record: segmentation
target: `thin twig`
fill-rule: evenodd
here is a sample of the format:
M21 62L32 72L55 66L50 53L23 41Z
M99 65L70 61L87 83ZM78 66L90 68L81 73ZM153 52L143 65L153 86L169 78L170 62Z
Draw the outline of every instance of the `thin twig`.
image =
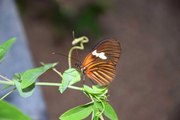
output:
M42 82L36 82L36 85L43 86L56 86L58 87L62 84L60 83L56 83ZM0 84L13 85L14 85L14 82L12 81L0 81ZM83 91L83 88L74 86L69 86L67 87L71 89Z
M62 73L57 70L58 69L53 68L53 71L57 73L59 76L63 77Z
M14 85L14 82L12 81L1 81L0 79L0 84L13 85Z
M36 85L43 86L56 86L58 87L62 84L60 83L56 83L42 82L36 82ZM69 86L67 87L75 90L79 90L82 91L83 89L84 88L73 86Z
M13 89L0 98L0 100L2 100L9 95L17 89L15 88Z
M0 74L0 78L1 78L7 81L11 81L11 80L1 75Z
M100 119L103 120L104 120L103 116L101 115Z

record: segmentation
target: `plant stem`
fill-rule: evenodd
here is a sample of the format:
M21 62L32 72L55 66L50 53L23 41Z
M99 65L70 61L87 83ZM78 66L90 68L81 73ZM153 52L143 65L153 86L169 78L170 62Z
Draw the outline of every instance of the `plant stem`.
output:
M36 85L43 86L56 86L58 87L62 84L60 83L56 83L42 82L36 82ZM83 89L84 88L73 86L69 86L67 87L75 90L79 90L82 91Z
M53 71L57 73L60 77L63 77L62 73L57 70L58 69L53 68Z
M11 80L1 75L0 74L0 78L5 79L3 80L11 81Z
M73 40L72 44L74 45L80 42L80 46L75 46L70 49L68 56L68 60L69 68L71 68L71 60L72 52L73 50L78 49L83 50L84 48L83 43L87 43L89 40L86 36L82 36L84 37L77 38Z
M62 84L60 83L56 83L42 82L36 82L36 85L43 86L56 86L58 87ZM14 85L14 82L12 81L4 81L0 80L0 84L13 85ZM67 87L71 89L83 91L83 88L74 86L69 86Z
M35 86L36 85L43 86L57 86L57 87L61 85L60 83L55 83L43 82L36 82Z
M14 85L14 82L12 81L4 81L0 80L0 84L13 85Z
M0 98L0 100L2 100L9 95L17 89L15 88L13 89L6 94Z
M103 120L104 120L103 116L101 116L100 119Z

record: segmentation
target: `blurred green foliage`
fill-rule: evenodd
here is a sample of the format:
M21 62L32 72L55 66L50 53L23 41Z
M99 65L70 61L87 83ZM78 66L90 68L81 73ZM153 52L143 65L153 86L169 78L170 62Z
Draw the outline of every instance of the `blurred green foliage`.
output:
M2 100L0 100L0 120L31 120L31 118L26 115L19 110L14 106Z
M93 36L97 38L101 36L103 33L101 26L98 20L98 17L104 13L106 8L104 4L101 3L103 2L94 2L88 3L84 6L80 8L76 8L78 9L78 12L74 12L70 10L69 11L62 7L63 5L64 4L60 4L55 1L48 2L52 5L49 5L47 8L46 5L43 9L37 11L31 6L32 7L28 7L30 0L25 0L27 1L21 0L16 0L17 3L22 14L27 15L26 13L31 10L35 12L35 14L36 18L45 19L49 21L53 25L55 29L54 29L57 36L61 36L61 37L65 35L65 36L73 31L75 31L75 34L78 36L85 34L89 36ZM27 10L27 7L32 9ZM41 7L42 8L43 4L43 2Z

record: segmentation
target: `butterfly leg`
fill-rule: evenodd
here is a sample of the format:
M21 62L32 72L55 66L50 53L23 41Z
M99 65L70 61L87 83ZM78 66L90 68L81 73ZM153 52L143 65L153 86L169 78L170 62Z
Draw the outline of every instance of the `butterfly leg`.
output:
M82 77L83 85L85 84L85 77L86 77L83 73Z
M85 82L86 78L86 76L87 75L83 74L82 79L83 85L84 85L86 81ZM94 81L90 79L91 83L94 85L96 85Z

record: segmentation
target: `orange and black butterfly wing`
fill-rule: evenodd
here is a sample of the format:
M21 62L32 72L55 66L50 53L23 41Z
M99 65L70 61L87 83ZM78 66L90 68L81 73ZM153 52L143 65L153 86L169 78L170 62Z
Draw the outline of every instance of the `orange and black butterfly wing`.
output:
M90 79L96 81L98 84L103 85L108 85L114 79L115 75L115 73L116 65L119 59L120 55L121 48L120 47L120 43L116 40L112 39L108 39L101 42L94 48L92 52L87 55L82 65L84 72ZM101 54L99 53L103 53L105 55L106 59L104 57L103 59L98 56L94 55L93 53L96 49L96 53Z

